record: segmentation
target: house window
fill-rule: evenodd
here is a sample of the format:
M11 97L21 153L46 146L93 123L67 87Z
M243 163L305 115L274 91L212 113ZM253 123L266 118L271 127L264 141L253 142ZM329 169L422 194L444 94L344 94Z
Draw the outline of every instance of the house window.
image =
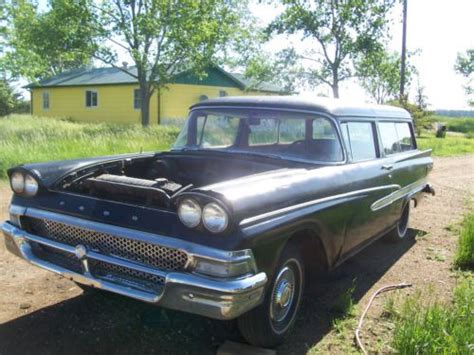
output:
M50 108L49 92L46 92L46 91L42 93L42 106L44 110L46 110Z
M134 89L134 101L133 105L134 109L141 109L141 90L139 89Z
M93 90L86 90L86 107L97 107L98 105L98 92Z

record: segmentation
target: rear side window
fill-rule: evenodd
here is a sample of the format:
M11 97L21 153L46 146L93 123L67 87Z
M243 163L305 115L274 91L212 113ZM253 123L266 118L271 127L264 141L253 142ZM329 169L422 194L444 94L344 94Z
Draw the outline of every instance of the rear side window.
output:
M355 162L373 159L377 157L377 152L375 144L374 136L373 123L369 122L348 122L341 124L342 134L351 160Z
M395 124L399 141L400 147L401 147L401 151L407 151L415 149L414 139L413 138L409 123L405 122L400 122Z
M414 148L414 142L409 123L405 122L401 122L397 123L393 122L379 122L379 129L381 141L385 155L389 155L411 150L415 149Z

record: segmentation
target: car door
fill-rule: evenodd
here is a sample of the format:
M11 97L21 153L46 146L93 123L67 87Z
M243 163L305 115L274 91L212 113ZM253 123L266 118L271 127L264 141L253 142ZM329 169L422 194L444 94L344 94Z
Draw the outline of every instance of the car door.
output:
M416 186L424 176L424 164L417 164L419 153L416 149L416 144L414 139L412 123L409 121L403 121L379 121L377 125L382 155L382 164L381 168L385 171L385 183L397 185L400 187L390 195L378 201L374 204L373 208L377 210L385 210L385 229L393 226L398 220L405 202L405 198Z
M382 164L380 156L375 120L358 120L354 119L341 122L341 129L344 142L348 156L350 168L348 179L349 183L348 190L352 192L360 192L360 197L351 203L350 207L352 210L351 218L347 223L346 236L344 241L343 254L348 254L354 249L360 246L379 233L384 229L386 215L386 210L381 210L373 211L372 204L393 192L393 187L387 186L385 171L381 168Z

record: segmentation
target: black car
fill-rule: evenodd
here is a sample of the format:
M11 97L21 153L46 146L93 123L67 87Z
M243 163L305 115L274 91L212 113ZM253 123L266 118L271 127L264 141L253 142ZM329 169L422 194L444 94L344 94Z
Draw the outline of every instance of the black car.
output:
M387 106L345 105L336 100L305 100L293 97L234 97L204 101L192 107L189 117L173 148L169 152L147 153L17 166L8 171L14 193L9 219L2 228L8 250L37 266L62 275L87 288L95 288L116 293L161 306L218 319L237 319L242 334L250 343L270 347L280 343L294 322L308 276L332 269L379 237L400 242L407 234L411 201L418 202L422 192L435 193L426 178L433 165L430 151L417 150L412 118L405 110Z

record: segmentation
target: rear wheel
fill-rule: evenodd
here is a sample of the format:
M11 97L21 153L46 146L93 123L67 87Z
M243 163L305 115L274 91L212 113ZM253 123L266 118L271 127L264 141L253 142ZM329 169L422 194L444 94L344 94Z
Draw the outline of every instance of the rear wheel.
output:
M274 347L282 343L289 332L295 320L298 309L300 304L304 286L304 270L303 259L299 250L295 247L290 245L286 247L282 254L270 286L267 290L264 300L261 305L241 316L238 320L239 329L244 338L251 344L262 347Z
M388 233L386 239L391 242L398 242L404 239L408 233L408 229L410 210L410 203L408 202L405 206L402 212L401 216L394 229Z

